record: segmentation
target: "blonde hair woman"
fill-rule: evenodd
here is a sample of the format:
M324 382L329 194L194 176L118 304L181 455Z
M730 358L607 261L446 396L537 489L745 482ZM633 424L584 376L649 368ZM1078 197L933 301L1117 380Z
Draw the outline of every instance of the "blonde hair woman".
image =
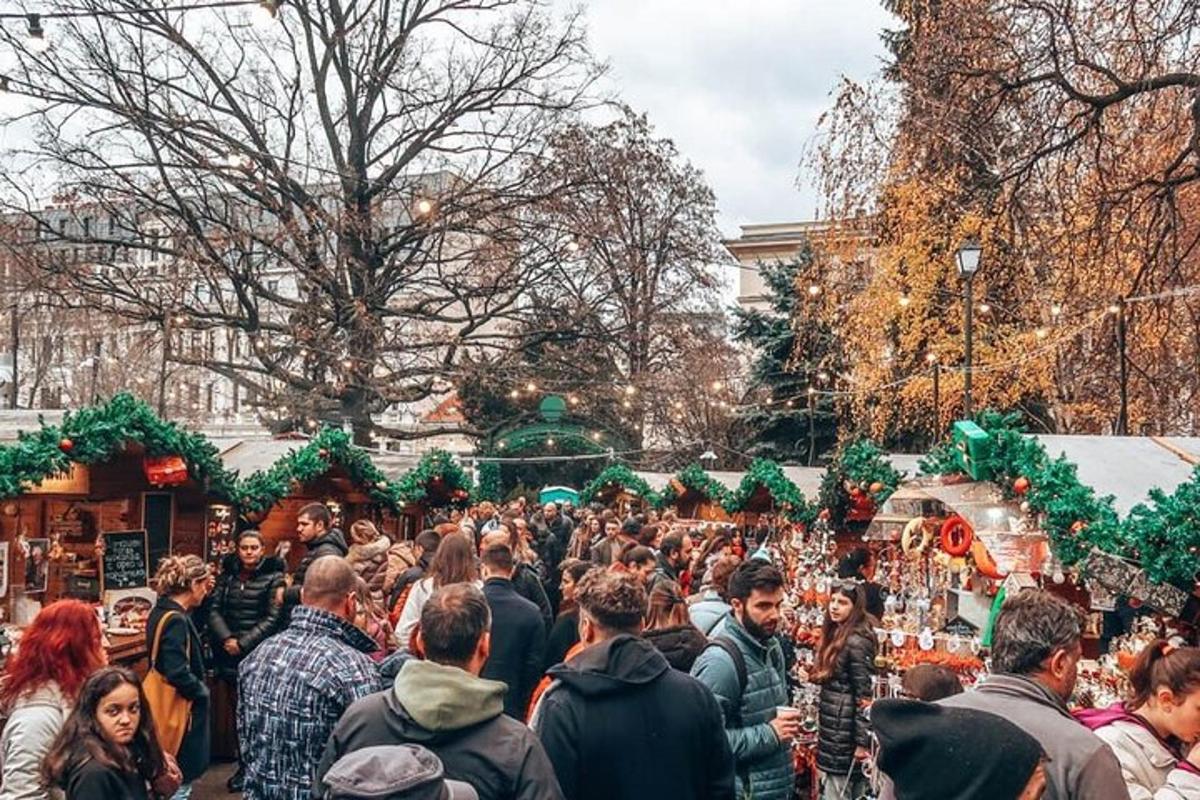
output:
M379 532L375 525L368 520L362 519L351 524L349 531L351 541L346 558L357 574L367 583L371 599L382 608L384 587L388 571L390 539Z
M147 649L151 656L150 667L162 675L183 699L191 702L190 721L176 755L183 778L183 785L172 800L187 800L191 794L191 783L208 769L210 758L209 725L209 693L205 682L202 642L189 614L204 601L214 585L213 576L204 561L195 555L172 555L162 559L152 582L158 593L158 600L147 621ZM164 713L164 709L151 709L153 715Z

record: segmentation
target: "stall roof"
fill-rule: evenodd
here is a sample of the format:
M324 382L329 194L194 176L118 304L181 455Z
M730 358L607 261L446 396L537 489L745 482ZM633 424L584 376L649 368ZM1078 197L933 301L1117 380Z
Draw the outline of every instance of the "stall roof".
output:
M227 469L238 472L240 477L244 478L258 471L265 471L290 452L304 447L309 442L306 438L234 439L222 451L222 458ZM416 466L420 459L419 455L371 451L371 459L378 469L390 480L395 480Z
M1076 465L1080 482L1094 489L1098 495L1113 495L1117 512L1124 517L1135 505L1148 501L1149 490L1157 488L1170 492L1190 477L1195 467L1160 441L1190 453L1200 453L1200 439L1189 437L1166 438L1158 441L1150 437L1040 435L1036 437L1052 458L1061 455Z
M787 478L799 488L809 502L814 502L818 495L821 481L825 471L821 468L813 467L783 466L782 469ZM709 475L731 491L739 488L745 473L740 471L708 471ZM663 490L676 473L637 471L636 475L646 481L651 488L657 491Z
M38 416L43 417L46 424L56 425L61 423L66 412L62 410L44 410L2 409L0 413L0 444L11 444L17 441L20 433L39 430L42 426Z

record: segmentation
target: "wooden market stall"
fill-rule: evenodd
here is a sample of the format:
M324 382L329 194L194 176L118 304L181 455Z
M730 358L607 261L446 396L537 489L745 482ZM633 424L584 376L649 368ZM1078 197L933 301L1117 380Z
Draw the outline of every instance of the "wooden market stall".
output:
M440 511L465 508L470 502L473 494L473 482L470 476L449 453L441 450L432 450L423 455L413 468L403 473L394 483L404 518L409 522L410 537L420 530L431 526L432 517Z
M6 621L25 625L43 605L66 596L105 605L115 660L136 661L144 654L144 623L154 597L148 586L158 560L169 553L203 554L207 527L231 522L234 479L222 466L216 448L202 436L159 419L147 405L128 394L118 395L107 403L66 415L59 425L43 424L0 452L0 608Z
M728 493L725 508L739 527L756 525L761 521L773 523L777 520L802 521L815 514L801 491L778 463L765 459L755 459L743 476L736 488Z
M715 522L728 522L732 519L725 507L728 502L728 489L719 481L711 476L695 463L683 469L670 479L661 496L660 506L664 508L673 507L680 517L698 519Z
M579 501L581 505L597 503L609 508L613 508L623 515L643 506L654 506L658 504L659 496L644 479L624 464L612 464L605 468L591 481L586 485L580 495Z
M407 524L402 514L397 485L375 465L368 451L354 445L347 433L339 429L326 428L310 438L287 436L269 440L252 440L236 444L222 454L226 467L245 477L239 482L237 510L241 518L237 525L242 529L253 527L261 531L268 550L273 552L281 542L297 542L296 519L300 508L313 502L325 504L334 516L334 525L344 531L355 521L364 518L374 523L382 533L395 540L412 535L412 523ZM232 530L228 538L210 541L207 556L214 561L233 550ZM295 568L304 553L304 547L292 547L288 555L289 568Z

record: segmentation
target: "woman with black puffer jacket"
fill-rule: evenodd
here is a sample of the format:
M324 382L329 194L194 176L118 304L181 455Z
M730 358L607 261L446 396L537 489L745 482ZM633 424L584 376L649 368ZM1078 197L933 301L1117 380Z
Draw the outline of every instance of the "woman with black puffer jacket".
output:
M817 747L817 766L823 775L825 800L858 798L867 786L861 764L869 757L870 734L864 711L873 699L872 679L877 645L865 608L865 593L856 582L843 582L833 585L811 679L821 685L819 700L819 727Z
M235 729L238 666L243 658L263 641L278 630L281 620L285 564L282 559L264 556L263 536L256 530L246 530L237 539L237 552L226 557L222 564L223 569L215 588L208 620L210 638L217 681L214 702L217 711L216 722L226 735L217 738L235 747L237 739ZM241 766L228 782L231 791L241 791ZM220 754L236 758L236 751Z

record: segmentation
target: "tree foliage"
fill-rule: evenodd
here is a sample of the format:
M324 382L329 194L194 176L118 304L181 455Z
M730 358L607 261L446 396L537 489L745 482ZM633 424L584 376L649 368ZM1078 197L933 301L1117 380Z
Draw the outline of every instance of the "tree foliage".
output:
M211 354L173 351L172 359L211 370L255 391L263 406L353 424L358 439L380 426L372 416L390 406L438 395L466 352L508 348L500 323L518 316L521 293L546 275L547 263L525 249L530 208L563 187L550 172L549 134L582 106L595 74L577 17L556 20L535 0L497 0L466 4L447 0L399 5L377 2L285 3L270 30L251 28L240 8L182 12L130 0L83 0L68 7L91 15L53 19L53 52L32 52L15 26L0 27L0 40L16 54L9 89L32 98L33 145L7 154L4 170L8 208L27 217L38 241L66 240L90 249L87 268L48 258L45 267L58 281L59 300L177 331L223 330L237 334L229 347ZM74 218L69 234L51 227L38 216L50 184ZM48 16L65 4L52 2L38 9Z

